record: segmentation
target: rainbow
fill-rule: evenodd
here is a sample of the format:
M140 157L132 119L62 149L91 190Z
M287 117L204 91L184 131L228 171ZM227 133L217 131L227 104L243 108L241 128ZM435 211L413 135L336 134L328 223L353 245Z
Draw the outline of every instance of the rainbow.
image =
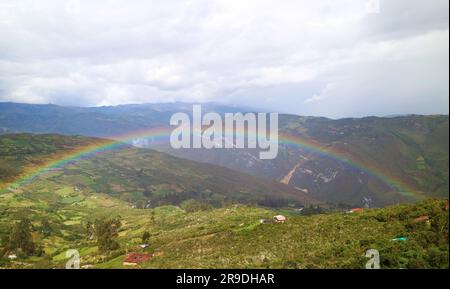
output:
M415 188L407 184L402 180L393 176L388 175L379 168L372 164L359 160L354 156L352 156L350 152L343 149L322 144L318 142L295 135L282 132L280 135L280 143L290 146L301 148L313 154L322 156L347 165L365 173L379 180L401 194L408 197L419 198L423 198L423 193L419 191Z
M7 187L12 188L16 188L32 181L36 178L50 171L61 168L70 163L78 160L88 158L109 150L123 146L131 143L137 139L152 139L152 141L167 140L171 133L173 128L169 127L154 128L141 130L119 135L111 136L106 139L99 139L92 143L59 155L54 159L27 170L30 171L22 175L12 182L7 183ZM279 144L304 149L310 153L322 156L348 165L376 178L393 189L404 195L412 197L420 197L420 192L394 177L386 175L382 170L372 165L366 164L353 157L347 152L295 135L284 132L279 132Z
M62 154L58 154L56 158L41 164L38 166L27 170L31 172L23 174L13 181L8 183L7 186L11 188L15 188L30 182L36 178L48 172L65 166L70 163L75 161L92 157L106 151L121 147L138 138L164 138L170 135L170 129L166 127L167 128L156 128L144 130L139 130L124 134L112 136L104 139L97 139L92 143L85 145L73 150L70 150ZM0 189L3 190L4 186L3 185Z

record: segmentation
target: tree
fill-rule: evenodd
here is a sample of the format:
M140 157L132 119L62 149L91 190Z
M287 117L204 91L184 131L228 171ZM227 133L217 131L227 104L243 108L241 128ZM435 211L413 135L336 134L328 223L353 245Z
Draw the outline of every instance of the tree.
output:
M93 239L95 235L95 231L94 224L90 221L88 221L86 225L86 235L88 240L92 240Z
M34 254L36 247L32 239L31 228L31 221L28 219L22 219L21 221L15 224L11 230L9 237L7 241L7 247L6 245L7 250L11 250L13 251L20 250L20 252L28 256Z
M94 227L95 227L95 233L97 240L97 244L101 252L105 252L115 250L119 248L119 243L115 240L117 239L119 230L122 224L119 218L112 219L108 219L96 220Z
M41 221L41 227L42 227L41 231L45 238L51 235L52 229L52 228L48 219L45 219Z
M151 220L153 224L155 221L155 212L156 211L152 210L151 215Z
M146 230L143 234L142 239L143 244L148 244L148 242L150 238L150 233L147 231Z

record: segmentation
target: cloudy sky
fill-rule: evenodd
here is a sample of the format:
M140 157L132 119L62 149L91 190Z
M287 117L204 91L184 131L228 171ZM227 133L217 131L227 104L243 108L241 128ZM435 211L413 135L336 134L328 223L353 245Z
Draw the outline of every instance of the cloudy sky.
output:
M449 0L224 0L126 0L0 0L0 101L89 106L178 101L197 102L216 101L306 115L319 115L333 117L419 113L423 114L448 113L449 97Z

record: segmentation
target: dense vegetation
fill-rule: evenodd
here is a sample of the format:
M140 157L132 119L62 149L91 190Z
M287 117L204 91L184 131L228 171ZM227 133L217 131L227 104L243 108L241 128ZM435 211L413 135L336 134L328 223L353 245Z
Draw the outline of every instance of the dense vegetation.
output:
M364 268L367 261L365 255L368 249L379 250L382 268L448 268L448 201L429 199L416 204L398 205L381 209L368 209L361 213L347 214L345 205L326 206L322 207L310 204L303 207L294 199L281 208L273 209L257 206L259 196L264 200L278 201L263 193L269 192L288 197L290 190L284 191L279 187L228 170L181 160L157 152L137 149L125 146L93 157L68 163L63 168L47 172L29 181L6 187L0 194L0 268L64 268L67 261L66 252L71 249L79 250L84 268L121 268L128 253L141 252L153 254L151 259L141 264L137 268ZM82 137L64 137L56 135L6 135L0 137L2 165L17 166L17 176L83 144L99 141ZM260 222L261 219L270 220L277 214L287 215L287 223ZM3 177L4 185L14 176ZM150 247L140 247L144 242ZM249 204L235 204L242 201Z
M4 209L0 222L0 232L4 234L21 221L15 219L27 214L32 221L33 242L43 248L43 254L20 254L18 259L8 260L5 254L1 260L2 267L65 267L67 249L76 249L81 253L81 266L104 268L120 268L127 252L142 252L153 253L154 257L137 267L141 268L364 268L368 260L365 256L366 250L375 249L380 252L381 268L448 268L448 212L445 208L445 201L429 200L416 205L402 205L381 209L373 209L357 214L338 213L303 216L297 213L281 211L289 217L285 224L270 223L260 224L259 219L268 219L280 212L251 206L233 205L226 208L188 212L178 207L166 206L147 210L130 208L117 200L107 198L111 207L99 206L88 208L67 205L52 212L30 211L24 208ZM51 234L46 236L42 233L39 219L49 216L52 229ZM86 223L102 220L92 239ZM427 216L431 222L418 222L414 220L421 216ZM138 246L144 242L151 245L143 250ZM393 241L400 237L404 237L405 241ZM11 253L15 251L10 248L6 253Z
M53 196L46 201L52 204L62 202L72 203L79 202L88 195L95 193L104 193L128 202L139 209L169 204L179 205L184 201L191 199L201 200L217 207L234 202L245 203L253 203L272 206L300 205L315 202L311 197L291 187L272 181L268 181L220 167L184 160L151 150L134 148L126 145L120 146L90 157L73 160L44 173L35 181L28 180L20 184L20 189L9 184L27 172L33 171L52 160L56 160L70 152L89 145L102 144L105 140L80 137L71 137L56 135L13 134L0 136L0 170L6 170L8 174L0 175L0 188L7 192L18 189L31 198L42 198L53 190L61 191L59 200Z
M282 114L279 118L280 133L286 133L303 142L332 151L338 151L339 158L354 160L362 167L381 173L401 186L394 186L356 167L346 165L324 154L317 154L303 147L281 144L278 157L271 161L257 161L256 155L259 151L245 150L173 150L166 144L159 144L156 148L184 158L202 162L206 162L246 173L262 178L281 181L292 171L289 185L299 188L323 202L341 202L361 207L364 199L370 199L372 205L379 207L406 201L413 202L428 197L448 198L449 174L449 115L408 115L392 117L374 117L343 119L336 120L317 117L306 117ZM85 136L108 137L156 127L168 126L170 116L176 112L192 112L192 104L184 103L129 105L106 107L85 108L9 103L0 103L0 133L26 132L41 133L58 133L68 135L80 134ZM215 104L203 104L204 112L215 111L221 113L227 112L250 111L244 108L222 106ZM0 173L15 174L15 164L0 164ZM273 205L273 200L266 200L265 205Z
M412 115L410 116L383 118L371 117L359 119L342 119L338 120L320 119L313 119L294 117L286 118L283 127L291 133L309 138L337 149L350 157L371 168L376 168L388 176L401 181L409 187L428 196L439 197L448 197L449 175L449 116L426 116Z
M280 115L280 135L285 134L301 145L296 145L291 142L283 143L282 137L278 156L275 160L261 162L253 161L257 156L258 150L173 150L169 145L160 145L158 149L188 159L216 164L257 176L286 182L290 185L308 192L320 201L337 203L341 202L361 207L366 199L370 199L372 205L380 207L401 202L413 202L428 197L448 197L449 177L449 116L420 116L416 115L380 118L376 117L334 120L325 118L296 116L292 115ZM359 165L355 166L342 160L348 160Z

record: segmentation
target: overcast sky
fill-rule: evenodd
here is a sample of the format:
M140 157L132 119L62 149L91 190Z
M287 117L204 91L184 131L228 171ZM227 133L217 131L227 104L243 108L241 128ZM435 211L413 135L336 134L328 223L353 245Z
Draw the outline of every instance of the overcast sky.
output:
M338 117L416 113L425 114L448 113L449 97L449 0L296 0L160 0L156 1L142 0L0 0L0 101L87 106L113 105L131 103L184 101L195 102L217 101L300 114Z

